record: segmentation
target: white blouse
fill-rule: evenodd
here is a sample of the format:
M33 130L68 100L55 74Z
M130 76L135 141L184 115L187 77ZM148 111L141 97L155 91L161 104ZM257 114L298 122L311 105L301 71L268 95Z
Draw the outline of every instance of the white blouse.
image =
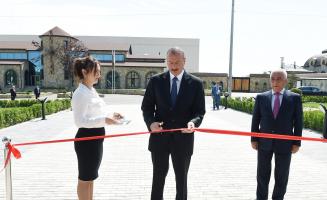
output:
M105 107L105 102L101 99L96 91L93 87L91 89L84 85L85 84L80 83L78 87L73 94L72 101L72 106L74 118L75 123L78 128L96 128L103 127L106 125L105 120L106 116Z

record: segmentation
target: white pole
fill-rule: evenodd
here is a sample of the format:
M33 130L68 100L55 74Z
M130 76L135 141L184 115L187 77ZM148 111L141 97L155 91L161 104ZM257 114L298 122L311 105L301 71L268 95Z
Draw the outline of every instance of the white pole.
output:
M11 161L10 158L5 169L5 182L6 192L6 196L5 200L12 200L12 184L11 167ZM2 140L5 146L4 151L4 161L6 161L8 152L9 151L8 146L9 142L10 144L10 139L9 139L6 137L5 136Z
M229 68L228 85L228 92L231 97L232 93L232 69L233 53L233 39L234 23L234 0L232 0L232 5L231 22L231 26L230 43L230 49L229 64Z

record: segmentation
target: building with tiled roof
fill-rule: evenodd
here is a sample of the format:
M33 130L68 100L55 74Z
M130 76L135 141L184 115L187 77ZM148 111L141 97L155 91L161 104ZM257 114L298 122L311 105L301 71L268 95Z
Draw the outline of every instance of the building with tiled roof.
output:
M87 50L88 54L100 61L102 77L96 87L103 89L110 89L114 86L118 89L132 89L145 88L150 77L153 75L164 71L166 67L165 60L167 50L172 47L178 46L185 51L187 58L186 70L190 72L198 72L199 68L199 40L195 39L128 37L94 36L73 36L57 26L39 36L33 35L0 35L0 88L9 88L14 85L18 88L24 88L33 87L39 85L44 88L69 88L77 86L73 79L69 61L63 62L62 56L70 53L74 53L75 46L72 48L69 44L78 44ZM115 52L114 56L113 60L113 52Z

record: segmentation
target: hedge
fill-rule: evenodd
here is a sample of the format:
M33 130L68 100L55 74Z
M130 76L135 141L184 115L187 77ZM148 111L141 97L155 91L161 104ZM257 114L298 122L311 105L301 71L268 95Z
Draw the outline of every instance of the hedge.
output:
M4 108L21 107L26 107L31 106L35 104L40 103L36 100L14 100L16 101L8 100L0 100L0 108Z
M41 117L41 105L40 103L36 103L26 107L20 107L4 108L0 109L0 128L2 128L10 126L26 121L31 120L31 119ZM70 108L70 100L66 99L62 100L60 100L50 101L46 102L46 114L50 114L63 110Z
M302 102L308 102L323 103L327 103L327 96L302 96Z
M252 114L254 106L254 98L250 98L244 97L241 98L239 97L235 98L228 98L228 107L240 111L245 112L251 114ZM225 105L226 101L226 99L225 97L220 99L222 100L221 103L223 105Z

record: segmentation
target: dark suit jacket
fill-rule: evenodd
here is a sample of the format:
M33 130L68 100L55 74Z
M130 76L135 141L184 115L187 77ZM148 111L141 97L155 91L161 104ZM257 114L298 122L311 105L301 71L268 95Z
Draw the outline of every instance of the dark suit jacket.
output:
M15 90L11 88L10 90L11 96L11 97L15 98L16 96L16 90Z
M282 102L276 119L274 118L272 108L272 91L268 91L257 95L256 99L253 113L251 131L254 132L258 132L287 135L302 136L303 120L303 114L301 98L298 94L285 90L282 98ZM262 138L258 138L252 137L250 141L258 141L258 148L264 150L273 150L274 152L285 153L290 153L292 145L301 145L301 141L289 140L279 140Z
M169 71L154 76L149 80L143 100L141 110L142 108L144 120L149 130L150 130L150 125L154 122L163 122L163 129L186 128L188 122L193 121L196 127L199 127L205 113L205 101L203 85L201 80L190 74L184 72L180 86L175 106L172 108L170 97L170 76ZM183 154L192 155L193 151L194 133L188 134L184 134L177 132L178 133L156 134L151 134L149 142L149 151L166 151L169 145L175 152Z
M40 91L41 93L40 88L35 88L34 91L34 93L37 99L40 95Z

